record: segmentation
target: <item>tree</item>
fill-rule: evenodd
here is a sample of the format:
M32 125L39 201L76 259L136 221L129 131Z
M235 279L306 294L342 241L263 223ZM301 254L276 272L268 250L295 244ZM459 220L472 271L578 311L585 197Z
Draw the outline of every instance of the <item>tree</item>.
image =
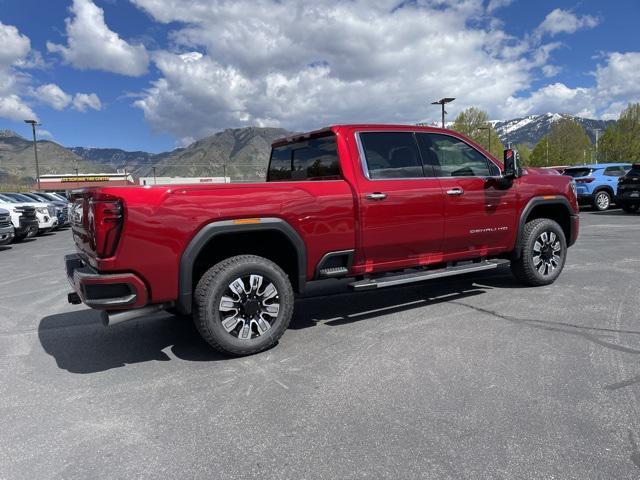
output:
M516 148L519 152L522 165L526 166L530 165L530 161L532 152L531 148L528 145L524 144L518 144L517 143Z
M599 150L598 154L599 160L607 162L636 162L640 161L640 103L630 104L621 112L618 122L608 127L599 142Z
M486 112L474 107L470 107L457 115L452 129L470 138L492 154L498 159L502 158L504 147L497 133L488 119L488 116ZM489 143L491 144L489 149Z
M592 145L590 140L583 128L576 122L570 119L564 118L554 123L549 134L543 137L534 148L529 162L531 166L549 166L583 164L590 160Z

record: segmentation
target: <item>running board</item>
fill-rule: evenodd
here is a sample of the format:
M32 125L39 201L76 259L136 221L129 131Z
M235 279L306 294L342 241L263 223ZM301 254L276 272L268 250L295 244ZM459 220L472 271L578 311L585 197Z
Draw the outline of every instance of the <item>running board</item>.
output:
M486 261L449 267L440 269L398 274L385 276L374 279L363 280L350 283L349 287L356 291L382 288L405 284L418 282L482 271L495 269L500 265L510 263L502 259Z

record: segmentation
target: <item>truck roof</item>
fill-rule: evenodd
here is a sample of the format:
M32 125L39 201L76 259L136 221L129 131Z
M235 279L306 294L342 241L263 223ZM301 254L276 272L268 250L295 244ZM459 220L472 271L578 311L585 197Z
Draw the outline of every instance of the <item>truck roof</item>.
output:
M389 129L394 130L407 129L431 132L442 132L457 133L450 130L432 126L409 124L388 124L359 123L355 124L336 124L312 131L300 133L296 133L290 136L276 139L272 143L272 147L279 146L298 141L302 141L307 139L326 135L327 133L341 129L347 129L378 130Z

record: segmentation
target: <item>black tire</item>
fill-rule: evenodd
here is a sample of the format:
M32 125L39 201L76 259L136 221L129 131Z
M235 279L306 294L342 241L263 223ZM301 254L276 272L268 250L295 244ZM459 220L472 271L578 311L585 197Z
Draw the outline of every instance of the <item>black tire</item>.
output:
M14 243L20 242L27 238L28 234L29 233L22 233L24 234L15 235L12 241Z
M567 245L565 235L559 224L551 219L541 218L532 220L526 224L524 229L519 257L511 262L511 269L515 277L524 284L530 286L540 286L552 284L559 276L564 266L566 259ZM547 237L548 244L542 241L544 233ZM537 255L537 250L541 250L541 254ZM550 256L548 263L544 260ZM554 249L557 245L559 250Z
M633 204L625 202L619 201L621 202L617 202L624 212L629 213L637 213L640 209L640 204Z
M242 255L226 259L211 267L202 277L198 283L194 296L194 322L201 336L215 349L224 353L240 356L253 354L269 348L276 344L287 328L292 316L294 305L294 293L288 276L277 264L265 258L253 255ZM260 284L254 291L253 279L257 276L261 277ZM277 314L267 313L266 309L275 309L277 300ZM234 330L228 331L223 324L231 326L236 321ZM236 280L240 280L242 295L235 293L239 288ZM243 338L247 333L244 325L248 325L248 338ZM275 288L275 296L268 297L274 293L269 286ZM224 301L228 310L222 311ZM250 292L245 291L248 283ZM230 311L235 309L235 315ZM266 279L268 283L262 284Z
M593 208L598 211L605 211L611 207L612 201L612 197L610 193L606 190L599 190L594 193L593 198Z

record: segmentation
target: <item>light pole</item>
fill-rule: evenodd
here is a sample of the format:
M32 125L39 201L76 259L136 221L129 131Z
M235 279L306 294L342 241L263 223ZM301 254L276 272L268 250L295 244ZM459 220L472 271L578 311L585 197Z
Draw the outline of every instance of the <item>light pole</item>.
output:
M595 163L597 164L599 163L598 154L598 148L599 134L601 131L601 129L595 129L595 141L596 139L595 146Z
M447 97L443 98L438 101L435 101L430 104L435 105L441 105L442 113L442 128L445 128L445 116L447 113L445 110L445 104L449 103L455 100L455 98Z
M41 190L40 181L39 165L38 158L37 150L36 133L36 127L41 125L35 120L24 120L26 124L31 124L32 128L35 159L36 166L37 186L37 190L39 191Z

